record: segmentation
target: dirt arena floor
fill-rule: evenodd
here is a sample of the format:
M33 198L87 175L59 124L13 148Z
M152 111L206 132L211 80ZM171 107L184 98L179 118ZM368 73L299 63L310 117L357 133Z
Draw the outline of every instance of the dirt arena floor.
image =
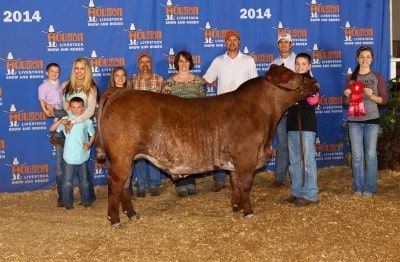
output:
M251 219L244 219L241 214L233 213L230 206L231 189L227 188L218 193L209 192L213 181L211 176L198 179L198 195L179 199L175 194L174 187L170 180L164 180L161 189L161 196L133 199L134 207L140 216L138 220L130 221L121 213L122 229L113 229L106 218L107 208L107 186L96 187L97 199L93 207L86 209L78 206L80 199L78 190L75 194L75 210L69 210L56 207L56 191L52 190L18 193L0 193L0 261L400 261L400 173L388 170L379 172L378 193L373 197L355 197L351 190L351 173L347 166L318 169L320 193L320 201L318 205L300 208L281 203L283 199L289 195L289 187L273 188L269 186L273 180L273 174L269 172L258 173L255 178L251 194L251 198L255 216Z

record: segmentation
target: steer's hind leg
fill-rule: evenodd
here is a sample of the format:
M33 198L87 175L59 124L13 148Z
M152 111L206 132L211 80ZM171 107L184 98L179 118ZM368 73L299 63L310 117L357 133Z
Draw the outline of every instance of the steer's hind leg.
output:
M134 216L135 212L132 204L129 197L129 191L126 190L127 194L123 193L125 184L129 179L131 167L131 162L125 161L121 161L117 159L110 160L110 164L108 182L108 216L112 226L120 227L119 208L120 203L122 203L123 211L127 213L128 217Z
M119 185L119 179L112 178L112 174L111 176L112 171L110 169L108 180L108 219L110 220L111 224L112 225L116 225L117 227L120 225L119 210L119 205L121 200L121 196L122 186Z
M238 185L238 181L237 172L233 171L231 171L230 174L230 180L232 188L232 192L231 205L234 213L235 212L239 212L240 210L240 206L239 208L240 202L240 193Z
M123 213L125 213L128 217L130 220L135 219L137 215L133 207L130 196L129 191L129 186L131 182L131 176L133 168L131 168L128 174L129 174L123 188L121 195L121 204Z

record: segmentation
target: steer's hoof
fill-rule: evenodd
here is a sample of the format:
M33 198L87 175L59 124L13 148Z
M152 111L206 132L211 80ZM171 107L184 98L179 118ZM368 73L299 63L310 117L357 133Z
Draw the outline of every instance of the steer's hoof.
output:
M243 216L247 219L252 219L254 216L254 214L250 214Z
M137 220L141 217L140 216L136 214L128 218L130 220Z
M232 205L232 208L233 212L239 212L240 210L239 206L237 205Z
M111 225L113 229L120 229L122 227L122 223L116 223Z

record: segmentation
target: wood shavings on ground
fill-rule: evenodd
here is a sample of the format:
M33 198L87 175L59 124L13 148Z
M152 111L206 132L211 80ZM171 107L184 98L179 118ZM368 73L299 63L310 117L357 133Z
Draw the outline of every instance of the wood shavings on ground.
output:
M107 186L96 187L97 200L92 208L86 209L77 205L80 199L79 192L75 190L75 210L69 210L56 207L56 191L52 190L18 193L0 193L0 261L7 261L396 261L400 256L400 233L398 224L400 217L400 173L388 170L379 171L378 184L378 193L373 197L354 197L351 187L351 171L347 166L318 169L319 204L298 209L281 201L290 195L289 185L279 188L272 188L273 172L263 172L256 174L251 193L251 201L255 215L252 219L245 219L241 213L233 213L230 206L231 190L229 186L218 193L211 192L212 176L197 179L197 195L179 199L175 193L175 188L170 180L164 180L161 189L161 196L133 199L134 208L140 216L139 220L131 221L121 212L120 217L124 227L114 230L107 219Z

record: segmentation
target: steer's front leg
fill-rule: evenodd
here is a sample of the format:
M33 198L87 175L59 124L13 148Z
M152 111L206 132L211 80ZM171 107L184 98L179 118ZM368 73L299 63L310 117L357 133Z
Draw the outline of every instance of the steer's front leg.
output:
M250 218L253 216L253 212L250 201L250 193L252 185L255 172L256 162L252 165L252 161L240 161L236 166L236 171L234 176L237 181L236 182L239 194L239 210L243 212L243 213L246 218ZM243 160L245 157L240 158Z
M253 211L251 206L250 197L250 193L253 181L254 175L254 171L250 173L242 173L238 172L238 185L240 196L240 208L243 212L244 216L247 218L252 218L253 216Z

